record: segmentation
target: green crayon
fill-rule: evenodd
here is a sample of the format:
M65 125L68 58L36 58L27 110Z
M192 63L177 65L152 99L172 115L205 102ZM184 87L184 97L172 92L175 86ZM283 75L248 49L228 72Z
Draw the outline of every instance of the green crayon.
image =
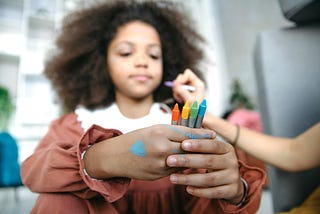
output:
M192 105L192 106L190 110L188 125L188 127L193 128L195 127L195 125L198 113L198 104L196 100Z

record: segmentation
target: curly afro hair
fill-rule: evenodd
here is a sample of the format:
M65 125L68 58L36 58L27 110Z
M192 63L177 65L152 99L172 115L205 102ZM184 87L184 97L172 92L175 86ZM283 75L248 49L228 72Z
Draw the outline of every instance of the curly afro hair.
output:
M121 1L117 0L98 4L90 8L83 9L70 14L64 18L62 28L56 42L57 50L46 63L44 71L45 74L51 82L63 106L66 111L73 111L78 105L82 105L89 109L94 109L107 106L115 101L114 86L109 75L108 68L106 61L107 48L109 44L114 37L119 27L133 20L139 20L149 24L155 28L159 34L162 46L163 62L163 81L174 79L178 74L183 72L187 68L191 69L203 80L203 75L197 67L200 61L204 56L199 44L205 40L191 27L191 22L174 4L166 1L148 1L144 2L138 1ZM161 84L154 93L154 101L159 102L172 98L172 91Z

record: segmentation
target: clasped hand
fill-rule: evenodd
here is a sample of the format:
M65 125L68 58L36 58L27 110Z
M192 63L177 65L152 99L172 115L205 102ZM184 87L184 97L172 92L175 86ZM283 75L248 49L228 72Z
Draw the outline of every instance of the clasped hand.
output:
M181 144L181 149L187 153L182 155L176 154L169 156L166 161L168 166L173 167L182 167L192 169L199 169L197 170L186 170L182 173L175 173L170 175L170 179L172 183L183 185L187 186L187 192L195 196L209 198L227 199L232 203L236 204L242 199L243 193L243 187L240 176L237 158L234 149L230 144L211 139L186 139ZM203 173L198 172L202 169Z
M189 193L195 196L210 198L218 198L230 200L235 203L241 200L243 193L243 188L239 173L237 158L232 145L215 140L216 135L213 131L205 129L198 129L181 126L165 125L155 125L153 126L136 130L129 133L105 140L93 145L87 152L84 159L86 169L91 177L102 179L117 177L125 177L142 180L155 180L170 175L170 182L181 185L186 185Z
M156 144L152 143L150 149L147 143L145 148L150 151L149 156L154 158L159 165L147 168L151 171L157 169L153 175L159 176L169 174L172 183L187 186L187 191L192 195L200 197L226 199L235 204L242 200L243 193L243 185L240 178L238 162L234 149L230 144L219 141L215 139L216 135L213 131L204 129L193 129L182 126L169 126L157 125L156 131L152 128L147 136L153 136L153 142L157 142ZM168 140L163 139L164 135ZM165 157L165 164L162 162ZM167 144L167 140L172 141ZM151 162L153 162L147 158Z

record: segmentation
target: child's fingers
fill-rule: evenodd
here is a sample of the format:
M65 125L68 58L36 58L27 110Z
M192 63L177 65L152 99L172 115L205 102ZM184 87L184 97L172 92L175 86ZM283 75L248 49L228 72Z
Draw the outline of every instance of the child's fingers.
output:
M167 127L167 136L170 140L178 142L181 142L187 139L214 139L216 136L215 132L211 130L206 129L192 128L187 127L183 126L173 125L166 125Z
M228 152L234 148L228 143L226 143L216 140L207 140L195 139L193 140L187 140L183 141L181 146L183 150L184 150L187 152L199 153L218 154L224 154Z

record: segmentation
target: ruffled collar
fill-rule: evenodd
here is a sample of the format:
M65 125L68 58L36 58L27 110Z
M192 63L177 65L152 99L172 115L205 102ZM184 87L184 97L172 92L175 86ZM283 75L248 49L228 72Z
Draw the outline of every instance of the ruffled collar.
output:
M81 126L85 131L89 128L94 124L101 126L105 128L110 128L120 130L123 134L137 129L146 127L157 124L170 124L171 120L171 111L169 107L161 103L154 103L151 108L149 114L143 117L135 119L128 118L123 115L120 111L116 103L113 103L112 105L106 108L98 109L92 111L80 106L75 111L78 120L81 124Z

